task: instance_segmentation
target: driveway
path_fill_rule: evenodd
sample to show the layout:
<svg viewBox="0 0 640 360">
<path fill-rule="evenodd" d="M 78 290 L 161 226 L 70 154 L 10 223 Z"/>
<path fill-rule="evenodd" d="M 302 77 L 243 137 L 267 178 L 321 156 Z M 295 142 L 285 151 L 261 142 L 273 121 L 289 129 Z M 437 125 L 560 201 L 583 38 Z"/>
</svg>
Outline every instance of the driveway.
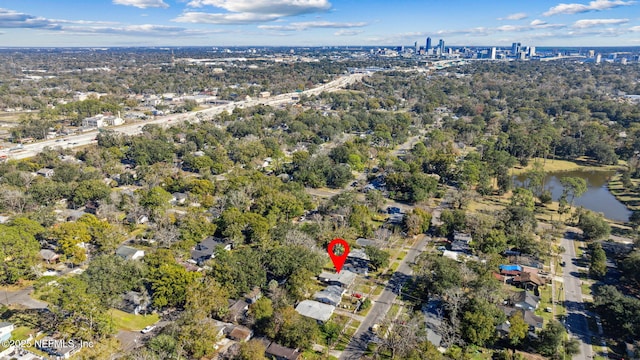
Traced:
<svg viewBox="0 0 640 360">
<path fill-rule="evenodd" d="M 33 287 L 29 287 L 19 290 L 10 290 L 0 289 L 0 304 L 7 305 L 20 306 L 24 307 L 28 309 L 44 309 L 48 307 L 48 303 L 31 298 L 30 294 L 34 291 Z"/>
<path fill-rule="evenodd" d="M 141 346 L 147 341 L 151 338 L 159 334 L 163 327 L 164 327 L 170 323 L 169 321 L 162 320 L 153 325 L 157 327 L 151 332 L 146 334 L 142 334 L 140 330 L 136 331 L 119 330 L 116 336 L 116 338 L 120 341 L 120 345 L 123 352 L 127 352 L 133 349 Z"/>
</svg>

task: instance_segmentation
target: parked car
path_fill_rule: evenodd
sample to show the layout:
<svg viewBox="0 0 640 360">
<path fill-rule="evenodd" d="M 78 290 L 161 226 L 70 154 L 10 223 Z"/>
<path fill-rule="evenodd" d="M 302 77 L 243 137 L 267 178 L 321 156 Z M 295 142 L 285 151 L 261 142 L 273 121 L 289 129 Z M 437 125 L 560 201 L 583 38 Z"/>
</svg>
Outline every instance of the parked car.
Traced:
<svg viewBox="0 0 640 360">
<path fill-rule="evenodd" d="M 157 327 L 152 325 L 151 325 L 149 326 L 148 326 L 141 330 L 141 333 L 145 334 L 150 332 L 154 330 Z"/>
<path fill-rule="evenodd" d="M 401 209 L 398 207 L 387 207 L 387 213 L 390 214 L 399 214 L 401 213 Z"/>
</svg>

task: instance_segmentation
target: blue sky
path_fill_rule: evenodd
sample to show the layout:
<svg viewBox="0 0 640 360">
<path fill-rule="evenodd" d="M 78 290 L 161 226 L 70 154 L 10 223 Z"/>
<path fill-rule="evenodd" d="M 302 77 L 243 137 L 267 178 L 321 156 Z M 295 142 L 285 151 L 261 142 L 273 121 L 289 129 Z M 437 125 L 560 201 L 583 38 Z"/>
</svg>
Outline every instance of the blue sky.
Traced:
<svg viewBox="0 0 640 360">
<path fill-rule="evenodd" d="M 417 41 L 422 45 L 429 35 L 435 44 L 441 37 L 448 45 L 495 46 L 508 46 L 513 42 L 536 46 L 640 46 L 640 4 L 635 0 L 602 0 L 567 2 L 540 0 L 501 0 L 491 1 L 469 0 L 185 0 L 0 0 L 0 46 L 251 46 L 272 45 L 276 46 L 373 45 L 388 46 L 409 45 Z"/>
</svg>

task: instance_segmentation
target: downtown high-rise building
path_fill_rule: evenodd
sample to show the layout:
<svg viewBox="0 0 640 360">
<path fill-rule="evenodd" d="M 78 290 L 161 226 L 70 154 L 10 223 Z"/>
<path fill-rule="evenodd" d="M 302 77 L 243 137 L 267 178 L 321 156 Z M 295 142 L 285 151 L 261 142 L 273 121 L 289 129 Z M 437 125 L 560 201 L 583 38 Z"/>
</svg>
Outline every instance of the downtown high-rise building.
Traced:
<svg viewBox="0 0 640 360">
<path fill-rule="evenodd" d="M 438 45 L 438 51 L 439 55 L 443 55 L 445 52 L 445 44 L 443 39 L 440 39 Z"/>
<path fill-rule="evenodd" d="M 513 42 L 512 45 L 511 54 L 517 56 L 517 55 L 520 51 L 521 45 L 521 43 L 517 42 Z"/>
<path fill-rule="evenodd" d="M 430 37 L 427 37 L 426 40 L 425 52 L 428 54 L 429 54 L 432 45 L 432 41 Z"/>
<path fill-rule="evenodd" d="M 496 47 L 492 47 L 490 51 L 490 59 L 492 60 L 496 60 L 496 54 L 497 50 Z"/>
</svg>

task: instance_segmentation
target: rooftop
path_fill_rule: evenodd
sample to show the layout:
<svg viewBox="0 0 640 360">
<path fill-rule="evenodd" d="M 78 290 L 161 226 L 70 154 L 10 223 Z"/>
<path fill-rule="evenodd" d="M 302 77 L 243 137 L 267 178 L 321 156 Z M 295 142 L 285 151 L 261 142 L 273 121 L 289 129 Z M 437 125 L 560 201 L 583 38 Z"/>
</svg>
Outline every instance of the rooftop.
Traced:
<svg viewBox="0 0 640 360">
<path fill-rule="evenodd" d="M 304 300 L 298 304 L 295 310 L 303 316 L 311 318 L 319 321 L 324 322 L 328 321 L 332 315 L 334 310 L 335 310 L 335 306 L 324 304 L 316 301 L 310 300 Z"/>
<path fill-rule="evenodd" d="M 319 279 L 325 281 L 332 282 L 336 282 L 341 284 L 344 286 L 350 286 L 354 281 L 356 277 L 356 274 L 347 270 L 343 270 L 339 273 L 322 272 L 319 276 Z"/>
<path fill-rule="evenodd" d="M 300 357 L 300 353 L 297 349 L 293 349 L 285 347 L 273 342 L 266 348 L 265 353 L 271 355 L 275 356 L 279 358 L 290 360 L 296 360 Z"/>
</svg>

